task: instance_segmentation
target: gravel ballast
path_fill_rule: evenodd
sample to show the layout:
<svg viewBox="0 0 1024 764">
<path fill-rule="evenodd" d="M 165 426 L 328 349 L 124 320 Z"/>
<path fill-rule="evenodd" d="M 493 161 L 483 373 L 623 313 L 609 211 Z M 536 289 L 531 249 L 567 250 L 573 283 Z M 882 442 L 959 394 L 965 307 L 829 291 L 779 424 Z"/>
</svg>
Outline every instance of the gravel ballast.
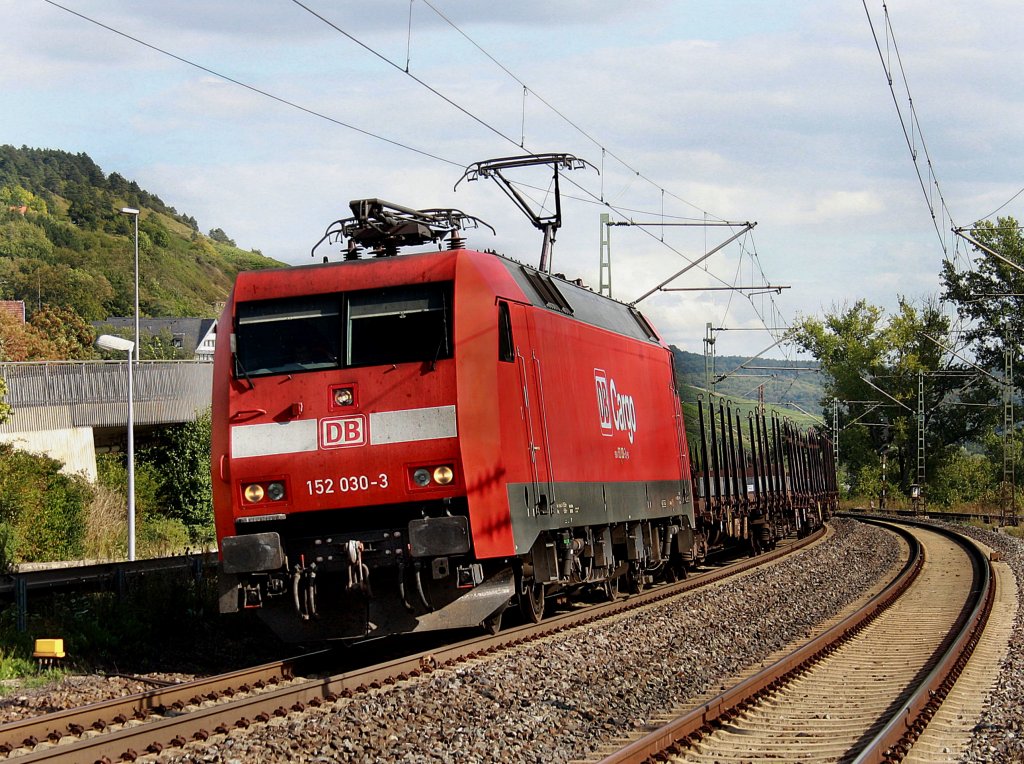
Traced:
<svg viewBox="0 0 1024 764">
<path fill-rule="evenodd" d="M 896 564 L 899 554 L 895 541 L 881 531 L 852 521 L 837 520 L 835 537 L 772 570 L 756 572 L 741 579 L 636 613 L 518 647 L 497 656 L 437 671 L 421 679 L 373 691 L 187 747 L 144 758 L 150 762 L 234 764 L 245 762 L 546 762 L 587 759 L 631 731 L 639 731 L 665 711 L 702 694 L 718 692 L 723 682 L 748 666 L 755 666 L 784 645 L 837 614 Z M 1009 650 L 962 762 L 1024 762 L 1024 595 L 1019 600 Z M 16 689 L 0 699 L 0 723 L 153 688 L 127 677 L 68 676 L 54 686 L 28 691 Z M 955 527 L 1000 552 L 1019 582 L 1024 582 L 1024 541 L 1008 535 L 962 526 Z M 163 681 L 187 681 L 192 674 L 153 674 Z"/>
<path fill-rule="evenodd" d="M 777 565 L 645 610 L 545 638 L 489 658 L 436 671 L 423 678 L 372 691 L 325 706 L 149 758 L 164 764 L 191 762 L 234 764 L 245 762 L 554 762 L 581 759 L 693 697 L 712 690 L 725 679 L 765 658 L 841 611 L 898 563 L 899 544 L 887 532 L 847 520 L 835 521 L 836 533 L 824 542 Z"/>
<path fill-rule="evenodd" d="M 1018 586 L 1018 606 L 1006 656 L 1000 669 L 995 686 L 986 704 L 986 709 L 975 727 L 969 746 L 961 762 L 1024 762 L 1024 594 L 1021 590 L 1024 579 L 1024 541 L 1009 535 L 958 525 L 957 530 L 982 542 L 1000 553 L 1013 572 Z"/>
</svg>

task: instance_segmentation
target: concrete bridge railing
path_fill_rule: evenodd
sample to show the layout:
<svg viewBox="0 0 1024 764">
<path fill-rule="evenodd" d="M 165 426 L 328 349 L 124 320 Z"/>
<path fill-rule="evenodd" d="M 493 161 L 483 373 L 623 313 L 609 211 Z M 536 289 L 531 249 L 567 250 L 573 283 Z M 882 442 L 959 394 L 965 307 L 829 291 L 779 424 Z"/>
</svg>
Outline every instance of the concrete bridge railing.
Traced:
<svg viewBox="0 0 1024 764">
<path fill-rule="evenodd" d="M 10 418 L 0 425 L 0 440 L 14 443 L 26 450 L 46 453 L 66 463 L 66 469 L 95 478 L 95 429 L 125 430 L 127 424 L 128 406 L 127 360 L 121 361 L 71 361 L 0 363 L 0 375 L 7 384 L 6 402 L 13 408 Z M 134 413 L 137 427 L 180 423 L 193 420 L 210 405 L 213 370 L 213 363 L 194 361 L 140 361 L 134 369 Z"/>
</svg>

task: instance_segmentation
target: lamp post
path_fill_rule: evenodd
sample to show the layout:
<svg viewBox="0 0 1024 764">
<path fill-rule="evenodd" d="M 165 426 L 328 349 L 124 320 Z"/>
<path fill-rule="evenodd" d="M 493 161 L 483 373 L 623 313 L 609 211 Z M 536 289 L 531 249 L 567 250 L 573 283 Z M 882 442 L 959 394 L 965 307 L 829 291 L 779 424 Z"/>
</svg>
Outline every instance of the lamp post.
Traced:
<svg viewBox="0 0 1024 764">
<path fill-rule="evenodd" d="M 127 441 L 128 456 L 127 463 L 128 544 L 128 557 L 130 561 L 135 561 L 135 497 L 134 430 L 134 407 L 132 351 L 137 348 L 137 343 L 114 335 L 100 335 L 95 342 L 96 346 L 103 350 L 127 352 L 128 386 L 128 408 Z"/>
<path fill-rule="evenodd" d="M 134 356 L 137 363 L 139 359 L 140 335 L 139 317 L 140 315 L 139 306 L 139 247 L 138 224 L 140 210 L 135 208 L 123 207 L 120 211 L 125 214 L 134 216 L 134 303 L 135 345 Z"/>
</svg>

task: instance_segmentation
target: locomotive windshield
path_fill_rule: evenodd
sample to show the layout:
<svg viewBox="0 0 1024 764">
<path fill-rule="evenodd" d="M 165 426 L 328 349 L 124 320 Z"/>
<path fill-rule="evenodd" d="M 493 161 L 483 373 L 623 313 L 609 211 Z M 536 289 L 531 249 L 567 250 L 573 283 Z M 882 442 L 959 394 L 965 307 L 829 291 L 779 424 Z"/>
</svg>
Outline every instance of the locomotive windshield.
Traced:
<svg viewBox="0 0 1024 764">
<path fill-rule="evenodd" d="M 235 331 L 236 377 L 249 377 L 346 367 L 434 361 L 452 357 L 451 303 L 452 288 L 449 282 L 374 289 L 344 294 L 315 295 L 238 304 Z"/>
<path fill-rule="evenodd" d="M 429 361 L 451 357 L 450 294 L 438 284 L 429 284 L 376 290 L 351 294 L 347 300 L 346 364 L 350 366 L 376 365 L 420 361 Z"/>
</svg>

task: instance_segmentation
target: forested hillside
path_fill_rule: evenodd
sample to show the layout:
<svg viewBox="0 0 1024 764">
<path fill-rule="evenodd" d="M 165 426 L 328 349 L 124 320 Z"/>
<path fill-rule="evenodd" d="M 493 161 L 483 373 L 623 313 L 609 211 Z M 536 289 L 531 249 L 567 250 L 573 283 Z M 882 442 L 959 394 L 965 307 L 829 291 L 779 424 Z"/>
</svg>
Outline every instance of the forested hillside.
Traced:
<svg viewBox="0 0 1024 764">
<path fill-rule="evenodd" d="M 821 416 L 821 402 L 825 392 L 825 383 L 816 361 L 795 361 L 758 358 L 746 364 L 744 368 L 715 384 L 715 392 L 734 400 L 758 398 L 757 386 L 764 384 L 764 400 L 770 404 L 792 404 L 816 416 Z M 676 371 L 682 383 L 697 388 L 705 388 L 705 375 L 704 356 L 686 351 L 672 346 Z M 715 358 L 716 376 L 732 372 L 748 361 L 748 357 L 734 356 L 719 356 Z M 790 416 L 796 416 L 799 410 L 791 405 Z"/>
<path fill-rule="evenodd" d="M 85 154 L 0 145 L 0 299 L 25 301 L 31 337 L 21 336 L 8 319 L 0 322 L 0 360 L 30 360 L 53 357 L 80 357 L 89 353 L 87 322 L 134 313 L 134 217 L 120 212 L 122 207 L 139 208 L 140 312 L 145 316 L 181 316 L 214 317 L 238 271 L 281 265 L 256 251 L 241 251 L 219 227 L 202 235 L 194 218 L 165 204 L 159 197 L 113 171 L 108 175 Z"/>
</svg>

